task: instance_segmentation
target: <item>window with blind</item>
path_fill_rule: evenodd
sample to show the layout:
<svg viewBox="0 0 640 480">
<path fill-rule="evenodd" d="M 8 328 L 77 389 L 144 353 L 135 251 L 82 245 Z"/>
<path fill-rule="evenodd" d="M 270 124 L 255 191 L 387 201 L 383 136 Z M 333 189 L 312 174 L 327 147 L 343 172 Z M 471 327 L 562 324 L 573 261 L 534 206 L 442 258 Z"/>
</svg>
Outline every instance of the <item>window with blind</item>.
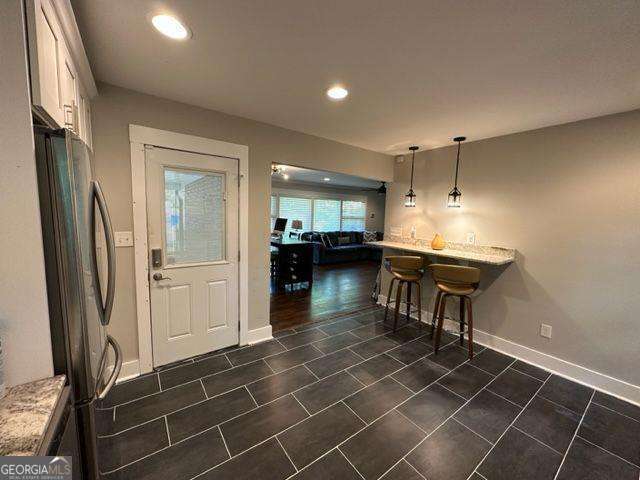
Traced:
<svg viewBox="0 0 640 480">
<path fill-rule="evenodd" d="M 321 232 L 336 231 L 364 231 L 366 223 L 366 202 L 362 201 L 325 198 L 316 198 L 288 196 L 282 195 L 271 195 L 271 230 L 276 218 L 280 217 L 288 219 L 285 235 L 289 236 L 292 220 L 302 220 L 302 231 L 317 231 Z"/>
<path fill-rule="evenodd" d="M 313 224 L 313 230 L 322 232 L 331 231 L 336 231 L 340 230 L 341 220 L 341 200 L 323 199 L 314 199 Z"/>
<path fill-rule="evenodd" d="M 279 217 L 286 218 L 288 219 L 285 232 L 285 236 L 288 236 L 291 230 L 291 225 L 293 220 L 302 220 L 302 230 L 305 231 L 311 230 L 312 222 L 312 199 L 307 198 L 280 196 L 279 198 Z"/>
<path fill-rule="evenodd" d="M 342 201 L 342 230 L 345 231 L 365 231 L 366 202 L 344 200 L 346 201 Z"/>
</svg>

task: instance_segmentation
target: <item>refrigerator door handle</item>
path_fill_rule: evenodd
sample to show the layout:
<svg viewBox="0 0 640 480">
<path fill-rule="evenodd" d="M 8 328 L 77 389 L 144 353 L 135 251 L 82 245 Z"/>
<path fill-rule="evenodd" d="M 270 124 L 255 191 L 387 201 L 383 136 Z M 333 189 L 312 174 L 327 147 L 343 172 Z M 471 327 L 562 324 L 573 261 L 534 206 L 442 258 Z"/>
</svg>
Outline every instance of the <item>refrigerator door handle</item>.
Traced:
<svg viewBox="0 0 640 480">
<path fill-rule="evenodd" d="M 107 361 L 107 345 L 105 345 L 100 362 L 100 365 L 97 380 L 97 385 L 95 394 L 97 399 L 101 400 L 105 398 L 115 383 L 121 370 L 123 359 L 121 348 L 115 339 L 111 336 L 107 334 L 107 344 L 112 346 L 115 354 L 115 361 L 113 369 L 109 378 L 101 389 L 100 384 L 100 380 L 102 377 Z"/>
<path fill-rule="evenodd" d="M 115 255 L 115 244 L 110 217 L 102 189 L 98 181 L 94 180 L 91 183 L 91 194 L 92 200 L 90 203 L 91 207 L 89 211 L 90 217 L 90 223 L 92 248 L 92 267 L 94 279 L 93 283 L 95 292 L 96 302 L 100 318 L 100 322 L 105 326 L 109 324 L 114 301 L 115 289 L 116 260 Z M 95 232 L 96 226 L 94 202 L 97 204 L 101 217 L 104 228 L 107 254 L 107 265 L 108 263 L 106 297 L 103 305 L 96 251 L 96 243 Z"/>
</svg>

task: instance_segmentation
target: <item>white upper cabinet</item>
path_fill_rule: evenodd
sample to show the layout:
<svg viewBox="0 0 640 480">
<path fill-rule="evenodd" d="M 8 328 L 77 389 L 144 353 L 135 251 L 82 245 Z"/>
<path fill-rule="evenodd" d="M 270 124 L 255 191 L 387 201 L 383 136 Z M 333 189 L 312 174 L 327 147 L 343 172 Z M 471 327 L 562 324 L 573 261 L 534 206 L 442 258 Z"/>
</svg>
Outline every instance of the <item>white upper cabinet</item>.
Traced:
<svg viewBox="0 0 640 480">
<path fill-rule="evenodd" d="M 90 108 L 90 99 L 97 94 L 95 85 L 69 0 L 26 0 L 27 22 L 27 36 L 29 45 L 30 77 L 33 108 L 37 115 L 52 127 L 69 129 L 81 137 L 88 146 L 92 147 Z"/>
<path fill-rule="evenodd" d="M 64 125 L 64 117 L 62 99 L 62 91 L 60 79 L 61 65 L 61 58 L 60 53 L 63 40 L 60 24 L 49 0 L 35 0 L 30 2 L 29 29 L 29 41 L 31 76 L 32 100 L 35 109 L 49 121 L 53 121 L 59 126 Z"/>
</svg>

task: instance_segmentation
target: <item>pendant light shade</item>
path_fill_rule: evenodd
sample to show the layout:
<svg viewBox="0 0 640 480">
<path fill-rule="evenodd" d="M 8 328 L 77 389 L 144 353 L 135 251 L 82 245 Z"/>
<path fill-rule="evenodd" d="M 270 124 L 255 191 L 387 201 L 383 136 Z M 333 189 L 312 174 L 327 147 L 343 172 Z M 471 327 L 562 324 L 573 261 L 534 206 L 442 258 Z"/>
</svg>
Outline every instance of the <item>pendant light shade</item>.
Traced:
<svg viewBox="0 0 640 480">
<path fill-rule="evenodd" d="M 467 137 L 459 136 L 461 137 L 456 137 L 452 140 L 458 143 L 457 156 L 456 161 L 455 178 L 454 185 L 453 189 L 449 192 L 448 196 L 447 207 L 452 208 L 461 208 L 461 200 L 462 194 L 457 185 L 459 168 L 461 142 L 465 141 Z"/>
<path fill-rule="evenodd" d="M 411 174 L 410 187 L 409 191 L 405 194 L 405 204 L 404 202 L 405 207 L 416 207 L 416 196 L 413 190 L 414 167 L 415 157 L 415 152 L 420 148 L 417 146 L 412 146 L 408 148 L 412 153 L 412 159 Z"/>
<path fill-rule="evenodd" d="M 381 195 L 386 195 L 387 190 L 386 186 L 386 182 L 382 182 L 380 187 L 377 189 L 377 193 Z"/>
</svg>

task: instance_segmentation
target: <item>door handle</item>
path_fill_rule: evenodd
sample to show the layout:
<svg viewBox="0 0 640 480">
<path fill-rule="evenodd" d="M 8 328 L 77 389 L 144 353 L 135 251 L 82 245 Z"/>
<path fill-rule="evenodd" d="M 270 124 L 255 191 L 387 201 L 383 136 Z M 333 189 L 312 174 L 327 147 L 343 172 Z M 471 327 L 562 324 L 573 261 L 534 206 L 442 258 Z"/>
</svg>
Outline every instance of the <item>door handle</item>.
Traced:
<svg viewBox="0 0 640 480">
<path fill-rule="evenodd" d="M 162 273 L 155 273 L 152 278 L 156 281 L 167 280 L 171 280 L 171 278 L 169 277 L 164 277 Z"/>
<path fill-rule="evenodd" d="M 91 183 L 91 199 L 89 213 L 90 216 L 92 269 L 94 280 L 94 291 L 101 324 L 105 326 L 109 324 L 114 301 L 115 289 L 116 260 L 115 255 L 115 244 L 110 217 L 102 190 L 98 181 L 94 180 Z M 95 230 L 96 226 L 95 215 L 95 207 L 94 202 L 97 204 L 104 228 L 105 238 L 107 250 L 107 263 L 108 265 L 106 297 L 103 305 L 96 253 L 96 245 Z"/>
</svg>

